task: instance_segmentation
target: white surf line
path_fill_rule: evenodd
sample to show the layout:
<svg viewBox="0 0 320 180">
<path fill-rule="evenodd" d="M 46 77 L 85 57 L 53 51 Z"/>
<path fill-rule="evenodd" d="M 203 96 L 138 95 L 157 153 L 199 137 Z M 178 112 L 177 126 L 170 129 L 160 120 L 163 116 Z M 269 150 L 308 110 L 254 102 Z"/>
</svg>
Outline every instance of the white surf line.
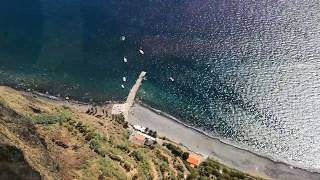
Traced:
<svg viewBox="0 0 320 180">
<path fill-rule="evenodd" d="M 142 71 L 139 76 L 139 77 L 136 81 L 136 82 L 130 91 L 125 104 L 124 105 L 123 114 L 125 118 L 126 121 L 128 121 L 129 113 L 130 108 L 133 106 L 134 102 L 134 100 L 139 89 L 146 74 L 146 72 Z"/>
</svg>

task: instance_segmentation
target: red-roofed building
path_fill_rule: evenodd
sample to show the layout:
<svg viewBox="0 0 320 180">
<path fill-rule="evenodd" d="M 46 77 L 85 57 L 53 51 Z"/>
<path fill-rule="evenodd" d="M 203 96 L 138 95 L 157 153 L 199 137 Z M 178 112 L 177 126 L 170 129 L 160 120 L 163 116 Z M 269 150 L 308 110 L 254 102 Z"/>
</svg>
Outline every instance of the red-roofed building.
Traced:
<svg viewBox="0 0 320 180">
<path fill-rule="evenodd" d="M 144 145 L 146 139 L 145 136 L 142 135 L 137 133 L 138 134 L 133 134 L 130 139 L 133 143 L 141 145 Z"/>
<path fill-rule="evenodd" d="M 187 160 L 187 161 L 190 165 L 190 166 L 194 168 L 195 167 L 199 165 L 200 163 L 201 157 L 198 156 L 193 154 L 190 154 Z"/>
</svg>

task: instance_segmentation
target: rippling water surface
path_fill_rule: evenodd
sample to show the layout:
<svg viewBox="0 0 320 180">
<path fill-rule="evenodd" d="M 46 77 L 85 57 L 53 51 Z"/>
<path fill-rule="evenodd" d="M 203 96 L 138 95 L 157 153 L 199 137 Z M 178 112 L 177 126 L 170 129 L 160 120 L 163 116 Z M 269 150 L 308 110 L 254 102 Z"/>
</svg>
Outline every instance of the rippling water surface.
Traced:
<svg viewBox="0 0 320 180">
<path fill-rule="evenodd" d="M 0 83 L 21 88 L 32 88 L 55 95 L 70 96 L 77 99 L 99 101 L 124 99 L 139 72 L 146 69 L 148 77 L 139 93 L 140 98 L 149 105 L 174 115 L 194 126 L 253 151 L 305 168 L 320 169 L 320 6 L 320 2 L 316 0 L 295 1 L 265 0 L 258 1 L 242 0 L 144 0 L 137 1 L 127 0 L 80 0 L 64 1 L 35 0 L 31 2 L 22 0 L 0 1 Z M 137 51 L 141 48 L 146 52 L 143 56 Z M 121 82 L 123 76 L 127 76 L 128 82 Z M 126 41 L 119 41 L 122 35 L 126 36 Z M 123 62 L 123 56 L 128 57 L 128 63 Z M 125 89 L 121 90 L 121 84 L 125 85 Z"/>
</svg>

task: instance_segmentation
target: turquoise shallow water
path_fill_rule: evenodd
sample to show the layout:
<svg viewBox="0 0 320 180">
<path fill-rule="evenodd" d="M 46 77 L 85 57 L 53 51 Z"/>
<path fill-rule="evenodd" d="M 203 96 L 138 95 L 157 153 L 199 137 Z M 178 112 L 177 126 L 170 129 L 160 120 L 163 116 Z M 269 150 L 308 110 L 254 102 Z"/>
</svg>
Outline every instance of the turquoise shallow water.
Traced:
<svg viewBox="0 0 320 180">
<path fill-rule="evenodd" d="M 194 126 L 253 151 L 305 168 L 320 169 L 320 121 L 319 117 L 320 89 L 319 85 L 320 77 L 320 4 L 317 0 L 295 1 L 253 1 L 193 0 L 189 1 L 177 0 L 130 1 L 126 0 L 79 0 L 63 1 L 35 0 L 31 3 L 23 0 L 12 0 L 8 2 L 0 2 L 0 83 L 23 89 L 31 88 L 43 92 L 47 91 L 53 95 L 70 96 L 77 100 L 102 102 L 108 100 L 124 100 L 140 71 L 144 70 L 149 73 L 139 93 L 139 98 L 149 105 L 171 114 Z M 128 63 L 123 63 L 123 56 L 128 57 Z M 122 82 L 122 76 L 127 76 L 127 83 Z M 127 36 L 125 41 L 119 40 L 122 35 Z M 141 47 L 146 55 L 138 54 Z M 121 89 L 121 84 L 125 84 L 125 89 Z"/>
</svg>

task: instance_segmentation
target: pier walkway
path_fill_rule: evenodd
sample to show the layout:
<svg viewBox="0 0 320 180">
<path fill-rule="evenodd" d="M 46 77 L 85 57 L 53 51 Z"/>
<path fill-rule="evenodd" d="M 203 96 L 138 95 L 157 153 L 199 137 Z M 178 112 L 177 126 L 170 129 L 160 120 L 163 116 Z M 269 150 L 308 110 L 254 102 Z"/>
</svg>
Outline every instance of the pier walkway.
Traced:
<svg viewBox="0 0 320 180">
<path fill-rule="evenodd" d="M 129 113 L 130 109 L 133 105 L 134 104 L 134 100 L 139 89 L 146 74 L 146 72 L 142 71 L 139 76 L 134 85 L 130 91 L 126 101 L 124 104 L 115 104 L 113 107 L 112 114 L 119 114 L 119 112 L 122 112 L 126 121 L 128 121 Z"/>
</svg>

